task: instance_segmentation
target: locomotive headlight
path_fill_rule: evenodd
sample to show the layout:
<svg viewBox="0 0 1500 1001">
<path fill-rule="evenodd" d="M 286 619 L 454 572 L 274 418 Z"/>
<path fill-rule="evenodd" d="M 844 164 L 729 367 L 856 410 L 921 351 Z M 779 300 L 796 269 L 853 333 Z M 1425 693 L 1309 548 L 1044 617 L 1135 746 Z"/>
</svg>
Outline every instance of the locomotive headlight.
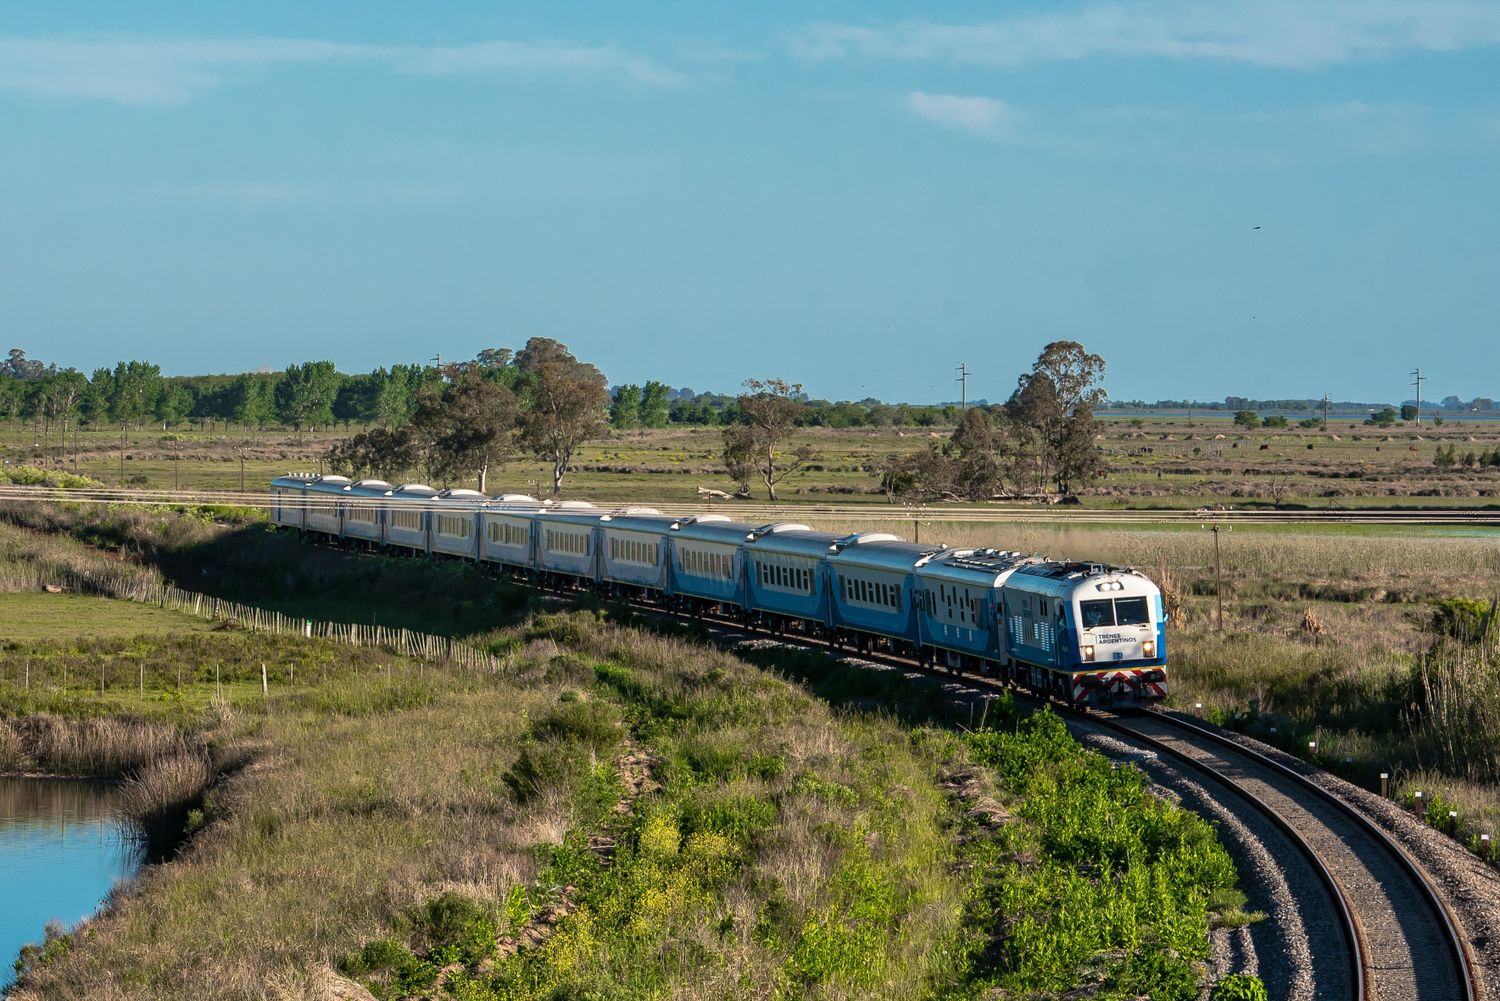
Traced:
<svg viewBox="0 0 1500 1001">
<path fill-rule="evenodd" d="M 1154 658 L 1156 654 L 1156 640 L 1146 640 L 1142 642 L 1142 653 L 1145 658 Z"/>
<path fill-rule="evenodd" d="M 1095 647 L 1092 645 L 1082 645 L 1080 648 L 1083 660 L 1086 661 L 1093 661 L 1095 656 Z"/>
</svg>

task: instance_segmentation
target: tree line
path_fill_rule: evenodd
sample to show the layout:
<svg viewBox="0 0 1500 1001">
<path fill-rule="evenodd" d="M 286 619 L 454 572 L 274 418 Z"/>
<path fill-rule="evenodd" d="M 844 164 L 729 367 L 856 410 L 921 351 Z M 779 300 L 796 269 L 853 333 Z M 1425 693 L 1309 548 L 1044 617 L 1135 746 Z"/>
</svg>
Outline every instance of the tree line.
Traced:
<svg viewBox="0 0 1500 1001">
<path fill-rule="evenodd" d="M 1103 359 L 1071 341 L 1050 343 L 1005 404 L 968 407 L 815 401 L 799 385 L 777 377 L 748 379 L 739 395 L 697 394 L 654 381 L 608 388 L 604 374 L 553 338 L 531 338 L 521 350 L 486 348 L 472 360 L 433 366 L 400 364 L 359 375 L 343 375 L 330 360 L 296 363 L 281 372 L 165 378 L 156 364 L 125 360 L 90 375 L 34 361 L 15 348 L 0 366 L 0 415 L 37 421 L 43 436 L 80 426 L 138 428 L 157 422 L 166 430 L 192 420 L 209 430 L 232 423 L 260 429 L 274 423 L 299 431 L 342 423 L 362 425 L 363 431 L 336 442 L 325 454 L 333 469 L 350 475 L 393 479 L 417 469 L 435 483 L 473 480 L 485 491 L 492 471 L 524 455 L 551 465 L 553 494 L 560 494 L 577 448 L 612 429 L 659 428 L 675 423 L 719 426 L 724 467 L 744 497 L 756 481 L 774 501 L 780 482 L 815 459 L 811 446 L 792 440 L 799 429 L 815 427 L 958 425 L 952 437 L 899 459 L 881 473 L 891 496 L 985 498 L 1008 492 L 1072 491 L 1103 474 L 1094 410 L 1103 402 Z"/>
</svg>

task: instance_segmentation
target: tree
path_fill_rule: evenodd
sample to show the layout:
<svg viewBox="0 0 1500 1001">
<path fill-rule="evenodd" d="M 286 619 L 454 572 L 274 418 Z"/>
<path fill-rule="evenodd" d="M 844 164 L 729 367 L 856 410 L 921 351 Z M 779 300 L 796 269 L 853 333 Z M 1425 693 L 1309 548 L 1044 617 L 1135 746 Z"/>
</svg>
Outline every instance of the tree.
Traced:
<svg viewBox="0 0 1500 1001">
<path fill-rule="evenodd" d="M 376 427 L 337 442 L 325 453 L 332 469 L 355 478 L 369 474 L 396 482 L 402 473 L 416 465 L 418 458 L 411 431 L 406 428 Z"/>
<path fill-rule="evenodd" d="M 155 417 L 155 402 L 163 387 L 159 366 L 141 361 L 120 361 L 111 374 L 110 412 L 113 419 L 124 427 L 141 424 L 149 417 Z"/>
<path fill-rule="evenodd" d="M 1261 417 L 1253 410 L 1243 409 L 1237 411 L 1234 416 L 1233 421 L 1236 426 L 1242 427 L 1248 429 L 1252 429 L 1260 426 L 1261 422 Z"/>
<path fill-rule="evenodd" d="M 1101 356 L 1087 352 L 1079 342 L 1060 341 L 1047 344 L 1030 372 L 1021 376 L 1016 390 L 1004 408 L 1011 427 L 1010 438 L 1015 447 L 1015 468 L 1034 475 L 1039 486 L 1044 486 L 1050 481 L 1063 495 L 1101 476 L 1107 468 L 1096 441 L 1098 425 L 1092 410 L 1107 397 L 1100 384 L 1106 364 Z"/>
<path fill-rule="evenodd" d="M 1399 419 L 1402 421 L 1413 421 L 1417 419 L 1418 415 L 1418 410 L 1416 404 L 1402 404 L 1399 413 Z"/>
<path fill-rule="evenodd" d="M 510 365 L 514 354 L 510 348 L 488 348 L 480 351 L 476 358 L 476 365 L 482 369 L 504 369 Z"/>
<path fill-rule="evenodd" d="M 517 413 L 517 401 L 510 389 L 498 381 L 485 378 L 480 370 L 454 370 L 449 380 L 423 391 L 410 428 L 415 447 L 425 453 L 429 471 L 435 478 L 443 479 L 474 474 L 481 492 L 487 491 L 487 477 L 491 466 L 504 461 L 513 450 Z"/>
<path fill-rule="evenodd" d="M 164 384 L 157 396 L 154 409 L 154 417 L 161 422 L 163 431 L 182 422 L 192 410 L 195 401 L 191 391 L 179 381 L 174 380 Z"/>
<path fill-rule="evenodd" d="M 250 374 L 241 374 L 230 386 L 226 401 L 230 419 L 247 427 L 257 430 L 273 417 L 273 382 L 268 378 Z"/>
<path fill-rule="evenodd" d="M 1398 412 L 1394 407 L 1387 406 L 1382 409 L 1371 414 L 1364 423 L 1381 427 L 1390 427 L 1398 418 Z"/>
<path fill-rule="evenodd" d="M 652 428 L 662 428 L 667 426 L 670 414 L 669 386 L 656 381 L 648 381 L 643 390 L 639 409 L 641 426 Z"/>
<path fill-rule="evenodd" d="M 367 423 L 373 422 L 375 418 L 376 393 L 379 386 L 373 374 L 344 377 L 341 381 L 331 407 L 332 418 L 347 427 L 354 422 Z"/>
<path fill-rule="evenodd" d="M 278 418 L 293 427 L 299 434 L 307 425 L 331 425 L 333 418 L 331 408 L 337 393 L 341 378 L 330 360 L 289 365 L 275 392 L 275 405 Z"/>
<path fill-rule="evenodd" d="M 1264 427 L 1269 428 L 1282 429 L 1288 427 L 1289 422 L 1287 417 L 1283 415 L 1272 415 L 1263 419 L 1262 423 Z"/>
<path fill-rule="evenodd" d="M 633 384 L 624 384 L 616 389 L 611 409 L 611 425 L 617 429 L 632 428 L 637 426 L 640 422 L 641 386 Z"/>
<path fill-rule="evenodd" d="M 41 378 L 56 371 L 56 365 L 44 365 L 42 362 L 28 359 L 25 351 L 19 348 L 11 348 L 5 361 L 0 361 L 0 376 L 7 376 L 22 381 L 29 381 Z"/>
<path fill-rule="evenodd" d="M 10 377 L 0 377 L 0 413 L 7 415 L 14 431 L 15 421 L 22 407 L 25 395 L 20 381 Z"/>
<path fill-rule="evenodd" d="M 749 379 L 744 384 L 751 392 L 737 397 L 738 411 L 737 421 L 724 429 L 724 458 L 732 476 L 748 467 L 763 481 L 771 501 L 777 500 L 776 487 L 786 476 L 805 465 L 815 454 L 810 445 L 799 445 L 788 454 L 779 451 L 806 412 L 806 404 L 801 401 L 802 385 L 788 383 L 778 378 L 765 380 Z M 748 475 L 742 482 L 748 484 Z"/>
<path fill-rule="evenodd" d="M 520 442 L 530 452 L 553 466 L 553 495 L 559 495 L 574 452 L 581 443 L 605 433 L 608 425 L 609 398 L 603 377 L 594 366 L 578 362 L 563 347 L 562 355 L 552 354 L 550 359 L 526 371 L 525 390 L 527 404 L 520 420 Z M 533 338 L 522 352 L 523 357 L 538 342 L 547 339 Z"/>
</svg>

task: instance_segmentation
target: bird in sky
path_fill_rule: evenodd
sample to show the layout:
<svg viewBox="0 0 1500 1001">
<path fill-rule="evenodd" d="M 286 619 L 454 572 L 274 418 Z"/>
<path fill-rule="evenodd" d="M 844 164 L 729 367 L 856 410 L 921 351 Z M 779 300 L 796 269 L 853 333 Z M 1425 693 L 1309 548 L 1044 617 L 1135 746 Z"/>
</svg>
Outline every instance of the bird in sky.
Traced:
<svg viewBox="0 0 1500 1001">
<path fill-rule="evenodd" d="M 1252 227 L 1254 231 L 1255 230 L 1260 230 L 1262 227 L 1259 225 Z"/>
</svg>

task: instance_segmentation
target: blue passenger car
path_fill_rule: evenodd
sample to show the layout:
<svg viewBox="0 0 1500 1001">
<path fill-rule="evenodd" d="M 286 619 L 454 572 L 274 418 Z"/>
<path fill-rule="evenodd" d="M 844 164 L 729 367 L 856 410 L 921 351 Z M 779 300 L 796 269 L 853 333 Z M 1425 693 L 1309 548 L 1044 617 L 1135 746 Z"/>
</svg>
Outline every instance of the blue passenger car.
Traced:
<svg viewBox="0 0 1500 1001">
<path fill-rule="evenodd" d="M 598 524 L 600 553 L 599 564 L 602 582 L 614 593 L 627 592 L 631 589 L 665 595 L 668 584 L 668 557 L 666 536 L 675 520 L 652 508 L 631 507 L 602 515 Z"/>
<path fill-rule="evenodd" d="M 576 584 L 581 581 L 590 584 L 596 583 L 598 573 L 596 532 L 600 521 L 608 512 L 582 501 L 564 501 L 534 515 L 537 540 L 534 550 L 535 569 L 556 584 L 565 581 Z"/>
<path fill-rule="evenodd" d="M 915 651 L 920 644 L 917 603 L 913 597 L 914 570 L 918 563 L 942 551 L 939 547 L 909 542 L 887 533 L 860 533 L 839 539 L 826 559 L 831 597 L 830 619 L 837 636 L 851 638 L 864 648 L 872 637 L 884 638 L 894 649 Z"/>
<path fill-rule="evenodd" d="M 779 629 L 794 624 L 805 631 L 828 627 L 828 584 L 823 561 L 840 537 L 830 533 L 813 531 L 805 524 L 777 523 L 756 528 L 743 547 L 750 619 Z"/>
<path fill-rule="evenodd" d="M 430 543 L 428 535 L 428 513 L 438 492 L 432 487 L 421 484 L 405 484 L 393 490 L 388 502 L 386 525 L 386 538 L 388 546 L 425 553 L 430 552 Z"/>
<path fill-rule="evenodd" d="M 502 494 L 490 498 L 480 514 L 481 533 L 480 550 L 482 560 L 503 565 L 512 571 L 529 571 L 533 565 L 533 541 L 535 536 L 536 512 L 547 509 L 551 502 L 540 502 L 528 495 L 516 494 Z"/>
<path fill-rule="evenodd" d="M 671 527 L 670 592 L 689 608 L 708 605 L 729 606 L 742 610 L 745 603 L 745 558 L 740 550 L 756 530 L 754 526 L 734 522 L 724 515 L 702 515 L 696 517 L 676 520 Z"/>
<path fill-rule="evenodd" d="M 392 485 L 379 479 L 363 479 L 352 484 L 348 489 L 344 502 L 343 530 L 346 539 L 356 540 L 372 548 L 385 545 L 385 502 L 392 494 Z"/>
</svg>

